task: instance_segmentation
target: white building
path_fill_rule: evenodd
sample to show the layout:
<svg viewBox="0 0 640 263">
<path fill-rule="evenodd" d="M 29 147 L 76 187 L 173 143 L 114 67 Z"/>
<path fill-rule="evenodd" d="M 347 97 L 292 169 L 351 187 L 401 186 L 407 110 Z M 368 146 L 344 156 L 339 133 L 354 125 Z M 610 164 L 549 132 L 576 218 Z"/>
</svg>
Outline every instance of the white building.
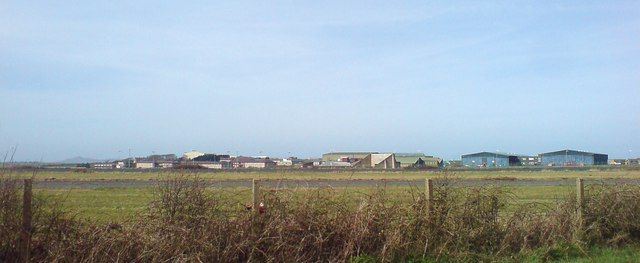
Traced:
<svg viewBox="0 0 640 263">
<path fill-rule="evenodd" d="M 293 164 L 293 160 L 289 159 L 280 159 L 282 160 L 277 160 L 276 163 L 277 166 L 292 166 Z"/>
<path fill-rule="evenodd" d="M 223 169 L 223 163 L 219 162 L 203 161 L 195 161 L 191 163 L 197 165 L 204 168 L 209 169 Z"/>
<path fill-rule="evenodd" d="M 136 159 L 134 162 L 134 167 L 138 169 L 150 169 L 155 168 L 155 162 L 151 160 L 141 159 Z"/>
<path fill-rule="evenodd" d="M 189 160 L 193 160 L 193 159 L 198 157 L 201 156 L 205 155 L 205 153 L 197 151 L 192 151 L 188 152 L 185 152 L 183 155 L 184 158 Z"/>
<path fill-rule="evenodd" d="M 125 162 L 123 161 L 117 161 L 115 164 L 115 168 L 118 169 L 122 169 L 126 167 L 125 164 Z"/>
<path fill-rule="evenodd" d="M 114 167 L 114 163 L 109 162 L 107 163 L 93 163 L 89 166 L 94 169 L 113 169 Z"/>
</svg>

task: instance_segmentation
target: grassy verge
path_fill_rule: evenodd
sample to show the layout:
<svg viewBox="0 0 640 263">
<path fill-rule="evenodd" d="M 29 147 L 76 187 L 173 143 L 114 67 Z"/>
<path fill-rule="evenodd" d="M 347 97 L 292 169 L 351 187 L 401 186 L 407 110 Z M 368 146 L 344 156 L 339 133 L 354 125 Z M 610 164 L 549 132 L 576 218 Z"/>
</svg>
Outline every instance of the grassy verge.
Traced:
<svg viewBox="0 0 640 263">
<path fill-rule="evenodd" d="M 574 263 L 623 263 L 640 262 L 640 247 L 627 247 L 625 248 L 595 248 L 590 251 L 587 256 L 584 256 L 576 258 L 566 257 L 568 258 L 562 258 L 558 260 L 559 262 Z"/>
<path fill-rule="evenodd" d="M 585 250 L 569 244 L 562 244 L 538 249 L 534 251 L 524 253 L 513 257 L 497 258 L 493 258 L 487 261 L 493 262 L 510 263 L 510 262 L 529 263 L 551 262 L 562 263 L 632 263 L 640 261 L 640 247 L 635 246 L 631 246 L 619 248 L 595 247 Z M 372 263 L 379 262 L 379 259 L 368 256 L 361 256 L 351 259 L 350 263 Z M 418 263 L 445 262 L 451 262 L 445 259 L 441 260 L 436 260 L 432 258 L 418 259 L 408 260 L 405 262 Z"/>
</svg>

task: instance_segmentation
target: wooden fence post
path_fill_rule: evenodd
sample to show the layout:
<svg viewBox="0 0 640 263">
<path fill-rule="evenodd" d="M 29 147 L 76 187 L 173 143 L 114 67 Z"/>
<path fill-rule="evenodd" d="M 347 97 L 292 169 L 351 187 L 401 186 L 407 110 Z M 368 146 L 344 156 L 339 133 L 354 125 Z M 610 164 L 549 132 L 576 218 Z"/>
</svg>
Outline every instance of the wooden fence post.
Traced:
<svg viewBox="0 0 640 263">
<path fill-rule="evenodd" d="M 576 220 L 575 224 L 576 227 L 574 231 L 574 237 L 573 237 L 575 241 L 581 241 L 584 234 L 583 231 L 584 220 L 583 216 L 584 208 L 584 180 L 581 178 L 576 178 L 576 205 L 577 203 L 576 212 Z"/>
<path fill-rule="evenodd" d="M 32 213 L 31 209 L 32 201 L 32 179 L 24 179 L 22 217 L 22 222 L 21 239 L 20 248 L 21 262 L 29 262 L 30 256 L 31 231 Z"/>
<path fill-rule="evenodd" d="M 581 178 L 577 178 L 576 183 L 576 187 L 577 200 L 576 198 L 577 204 L 577 213 L 578 219 L 581 223 L 583 217 L 584 201 L 584 180 Z"/>
<path fill-rule="evenodd" d="M 430 216 L 432 212 L 433 206 L 432 204 L 433 200 L 433 183 L 432 179 L 428 178 L 427 178 L 425 182 L 425 195 L 427 203 L 428 209 L 428 216 Z"/>
<path fill-rule="evenodd" d="M 253 207 L 252 208 L 255 213 L 259 213 L 260 197 L 260 187 L 259 180 L 257 179 L 253 179 L 252 184 L 252 203 Z"/>
</svg>

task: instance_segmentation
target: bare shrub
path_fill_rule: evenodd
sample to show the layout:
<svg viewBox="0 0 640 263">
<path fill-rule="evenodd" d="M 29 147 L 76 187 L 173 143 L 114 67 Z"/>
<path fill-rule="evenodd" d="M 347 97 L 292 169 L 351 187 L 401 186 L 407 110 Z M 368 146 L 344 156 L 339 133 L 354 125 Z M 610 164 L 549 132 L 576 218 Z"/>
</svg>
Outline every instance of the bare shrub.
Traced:
<svg viewBox="0 0 640 263">
<path fill-rule="evenodd" d="M 408 194 L 413 198 L 408 202 L 399 202 L 383 187 L 358 194 L 355 199 L 352 194 L 330 188 L 263 191 L 264 212 L 257 213 L 232 203 L 218 192 L 207 189 L 207 183 L 196 175 L 182 174 L 163 177 L 147 210 L 131 221 L 118 224 L 98 224 L 73 218 L 49 200 L 36 201 L 32 247 L 32 259 L 36 261 L 94 262 L 126 261 L 131 262 L 189 261 L 204 262 L 340 262 L 369 259 L 386 262 L 414 260 L 490 261 L 499 258 L 516 258 L 520 254 L 543 250 L 543 258 L 553 259 L 558 249 L 566 248 L 574 253 L 581 253 L 582 246 L 601 245 L 619 246 L 640 241 L 640 187 L 598 186 L 589 190 L 584 206 L 583 224 L 577 223 L 575 196 L 568 197 L 542 211 L 530 204 L 517 205 L 515 211 L 505 211 L 508 205 L 514 206 L 514 197 L 507 189 L 498 187 L 455 187 L 455 180 L 440 182 L 431 201 L 419 189 L 411 189 Z M 0 242 L 0 261 L 11 261 L 16 258 L 16 242 L 19 232 L 20 186 L 15 182 L 1 177 L 0 232 L 4 238 Z"/>
<path fill-rule="evenodd" d="M 628 186 L 621 185 L 617 186 L 597 185 L 589 188 L 591 193 L 585 199 L 584 223 L 585 229 L 585 242 L 591 243 L 606 244 L 617 246 L 640 241 L 640 188 L 636 186 Z"/>
<path fill-rule="evenodd" d="M 12 258 L 17 258 L 17 244 L 19 244 L 19 235 L 21 228 L 21 199 L 19 193 L 20 188 L 17 181 L 8 174 L 4 172 L 0 172 L 0 238 L 0 261 L 6 261 Z"/>
</svg>

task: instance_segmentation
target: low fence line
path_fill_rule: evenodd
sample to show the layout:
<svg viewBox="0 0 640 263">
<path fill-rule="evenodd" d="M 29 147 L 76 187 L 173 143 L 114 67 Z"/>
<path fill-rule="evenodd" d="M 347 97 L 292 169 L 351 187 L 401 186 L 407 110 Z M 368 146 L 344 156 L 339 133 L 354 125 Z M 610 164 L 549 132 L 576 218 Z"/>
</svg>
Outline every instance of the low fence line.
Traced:
<svg viewBox="0 0 640 263">
<path fill-rule="evenodd" d="M 364 187 L 387 186 L 419 186 L 425 182 L 421 180 L 383 179 L 321 179 L 317 180 L 291 179 L 259 179 L 262 186 L 272 187 L 278 183 L 278 187 L 287 188 L 308 187 L 312 188 L 323 187 Z M 93 189 L 106 187 L 111 188 L 135 188 L 156 187 L 160 181 L 154 180 L 95 180 L 75 181 L 55 180 L 46 181 L 33 181 L 33 188 L 58 189 Z M 478 178 L 472 179 L 454 179 L 455 183 L 453 187 L 480 186 L 490 185 L 495 186 L 571 186 L 575 185 L 575 179 L 562 178 L 552 179 L 506 179 L 494 178 L 490 179 Z M 242 179 L 240 180 L 205 180 L 204 182 L 208 187 L 217 188 L 252 187 L 252 179 Z M 629 184 L 640 185 L 640 178 L 611 178 L 607 179 L 595 179 L 585 180 L 585 184 L 589 184 L 595 182 L 607 184 Z M 443 181 L 438 178 L 432 178 L 434 185 Z"/>
<path fill-rule="evenodd" d="M 32 179 L 23 179 L 23 195 L 22 218 L 21 241 L 19 246 L 21 262 L 29 262 L 30 256 L 29 254 L 31 241 L 32 219 Z M 578 222 L 577 235 L 582 228 L 582 223 L 584 210 L 585 192 L 585 184 L 583 178 L 576 178 L 576 188 L 577 208 L 576 212 Z M 264 182 L 270 180 L 252 179 L 252 199 L 251 201 L 253 213 L 260 214 L 264 202 L 261 199 L 261 184 Z M 428 207 L 427 216 L 431 216 L 433 212 L 434 188 L 434 179 L 430 178 L 426 178 L 424 182 L 425 197 Z"/>
<path fill-rule="evenodd" d="M 584 196 L 585 186 L 583 178 L 576 178 L 576 192 L 577 208 L 576 212 L 579 223 L 582 221 L 584 205 Z M 252 179 L 252 198 L 251 202 L 253 206 L 253 210 L 258 212 L 258 208 L 262 202 L 260 198 L 260 187 L 261 181 L 270 181 L 267 179 Z M 434 180 L 431 178 L 426 178 L 425 181 L 425 197 L 428 204 L 428 213 L 430 214 L 432 210 L 433 192 L 434 188 L 433 184 Z"/>
</svg>

